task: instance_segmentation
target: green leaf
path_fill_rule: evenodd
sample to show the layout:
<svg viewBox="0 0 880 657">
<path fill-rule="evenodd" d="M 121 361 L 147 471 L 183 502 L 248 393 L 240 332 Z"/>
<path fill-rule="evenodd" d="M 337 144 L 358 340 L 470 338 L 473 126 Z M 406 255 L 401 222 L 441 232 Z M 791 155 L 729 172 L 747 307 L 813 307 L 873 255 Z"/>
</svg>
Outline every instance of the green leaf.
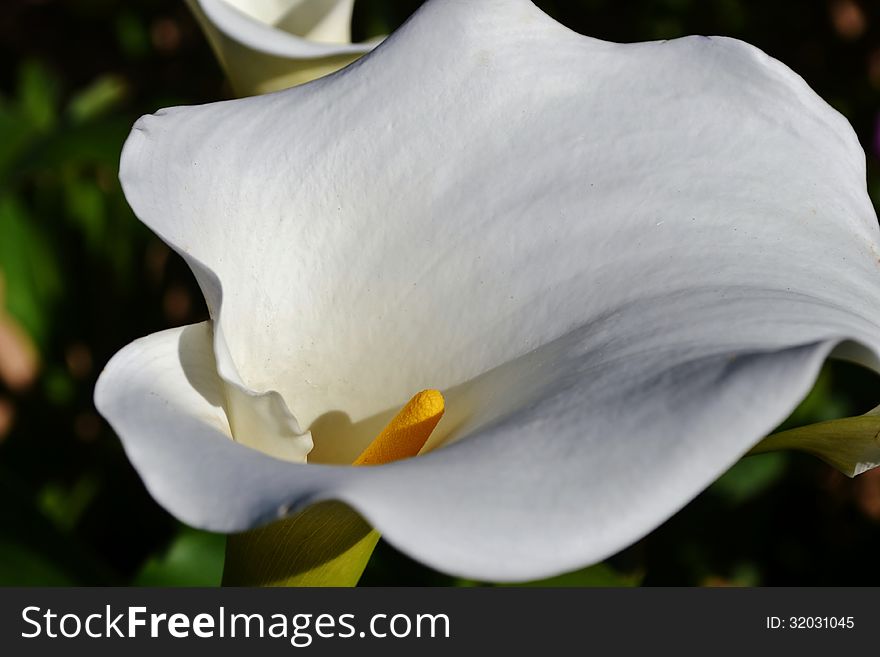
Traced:
<svg viewBox="0 0 880 657">
<path fill-rule="evenodd" d="M 79 177 L 69 177 L 64 184 L 66 213 L 68 218 L 81 232 L 90 251 L 94 253 L 99 251 L 105 244 L 105 238 L 108 232 L 105 196 L 93 180 L 83 179 Z"/>
<path fill-rule="evenodd" d="M 99 481 L 92 475 L 83 475 L 72 485 L 66 485 L 56 482 L 47 483 L 41 490 L 38 499 L 38 505 L 45 516 L 51 520 L 60 531 L 65 532 L 72 530 L 97 494 L 100 486 Z"/>
<path fill-rule="evenodd" d="M 50 307 L 61 293 L 62 287 L 60 271 L 49 240 L 39 228 L 33 218 L 16 198 L 0 197 L 0 269 L 4 275 L 7 311 L 20 321 L 27 332 L 39 345 L 44 346 L 50 329 L 48 321 L 51 316 Z"/>
<path fill-rule="evenodd" d="M 0 582 L 4 586 L 70 586 L 78 583 L 56 564 L 45 557 L 24 546 L 0 537 Z"/>
<path fill-rule="evenodd" d="M 82 123 L 100 117 L 117 107 L 125 98 L 128 93 L 128 86 L 125 80 L 119 76 L 107 74 L 99 77 L 87 87 L 77 92 L 68 104 L 67 113 L 73 123 Z"/>
<path fill-rule="evenodd" d="M 14 108 L 0 98 L 0 184 L 5 184 L 6 173 L 20 156 L 28 148 L 35 136 L 35 133 L 27 121 L 22 118 Z"/>
<path fill-rule="evenodd" d="M 863 415 L 821 422 L 780 432 L 767 437 L 756 446 L 750 453 L 755 454 L 778 450 L 791 449 L 807 452 L 821 459 L 850 477 L 855 476 L 880 465 L 880 406 Z"/>
<path fill-rule="evenodd" d="M 20 467 L 10 463 L 0 459 L 0 498 L 4 499 L 0 507 L 0 586 L 21 585 L 119 585 L 119 580 L 106 563 L 99 560 L 88 543 L 83 543 L 75 533 L 62 531 L 55 522 L 45 516 L 30 487 L 30 482 L 21 477 Z"/>
<path fill-rule="evenodd" d="M 46 171 L 56 171 L 61 164 L 66 168 L 99 165 L 111 169 L 115 174 L 122 146 L 131 127 L 130 120 L 126 117 L 108 117 L 101 121 L 65 127 L 48 135 L 31 149 L 20 165 L 20 176 Z"/>
<path fill-rule="evenodd" d="M 187 527 L 182 528 L 171 544 L 164 553 L 151 557 L 143 566 L 132 582 L 133 586 L 216 586 L 220 583 L 223 569 L 225 542 L 224 535 L 200 531 Z"/>
<path fill-rule="evenodd" d="M 41 64 L 31 59 L 23 63 L 19 72 L 18 101 L 20 112 L 34 128 L 42 132 L 47 132 L 57 123 L 59 88 L 57 79 Z"/>
<path fill-rule="evenodd" d="M 710 487 L 711 492 L 725 499 L 728 503 L 736 505 L 749 501 L 764 492 L 784 475 L 787 464 L 787 455 L 783 453 L 773 453 L 752 456 L 739 461 Z"/>
<path fill-rule="evenodd" d="M 115 26 L 117 39 L 125 55 L 132 59 L 140 59 L 150 52 L 150 37 L 141 17 L 130 11 L 122 11 L 117 17 Z"/>
<path fill-rule="evenodd" d="M 76 395 L 76 385 L 66 369 L 56 365 L 48 368 L 44 373 L 42 377 L 43 390 L 46 397 L 51 404 L 56 407 L 65 406 L 71 404 Z"/>
<path fill-rule="evenodd" d="M 379 539 L 379 535 L 351 508 L 340 502 L 331 501 L 318 503 L 291 517 L 259 529 L 228 536 L 223 586 L 288 586 L 293 587 L 332 586 L 347 587 L 356 585 Z"/>
</svg>

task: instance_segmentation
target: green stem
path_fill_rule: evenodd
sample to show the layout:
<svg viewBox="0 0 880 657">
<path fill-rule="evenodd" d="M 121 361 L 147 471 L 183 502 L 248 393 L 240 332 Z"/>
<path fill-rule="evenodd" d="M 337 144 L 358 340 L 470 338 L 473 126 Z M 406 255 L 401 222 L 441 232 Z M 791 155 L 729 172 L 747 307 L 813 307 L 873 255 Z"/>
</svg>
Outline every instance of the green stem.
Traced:
<svg viewBox="0 0 880 657">
<path fill-rule="evenodd" d="M 354 510 L 340 502 L 331 501 L 318 503 L 295 515 L 262 528 L 228 536 L 223 581 L 223 586 L 280 586 L 295 587 L 326 586 L 349 587 L 357 584 L 379 538 L 379 533 L 371 528 Z"/>
</svg>

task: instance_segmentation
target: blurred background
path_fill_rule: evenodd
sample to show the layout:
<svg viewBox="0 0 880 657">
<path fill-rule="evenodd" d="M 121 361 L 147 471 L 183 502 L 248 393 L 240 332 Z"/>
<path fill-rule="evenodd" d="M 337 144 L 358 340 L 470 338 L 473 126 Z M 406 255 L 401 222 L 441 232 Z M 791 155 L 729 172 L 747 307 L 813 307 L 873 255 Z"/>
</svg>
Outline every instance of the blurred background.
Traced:
<svg viewBox="0 0 880 657">
<path fill-rule="evenodd" d="M 117 182 L 117 157 L 135 118 L 165 106 L 206 102 L 232 96 L 207 43 L 182 0 L 4 0 L 0 5 L 0 585 L 213 585 L 220 582 L 225 537 L 184 528 L 153 502 L 125 457 L 117 439 L 93 409 L 92 392 L 98 372 L 114 352 L 138 336 L 206 318 L 204 303 L 186 266 L 132 216 Z M 781 453 L 746 458 L 662 527 L 609 562 L 549 581 L 557 585 L 878 585 L 880 576 L 874 562 L 880 551 L 880 469 L 851 481 L 807 455 Z M 693 33 L 727 35 L 747 40 L 790 66 L 851 121 L 868 155 L 868 184 L 876 205 L 880 199 L 880 4 L 873 0 L 548 0 L 535 3 L 577 32 L 619 42 L 664 39 Z M 829 363 L 811 394 L 787 423 L 791 426 L 865 412 L 880 402 L 879 379 L 855 366 Z M 434 573 L 380 543 L 361 585 L 477 585 Z M 390 32 L 421 4 L 414 0 L 357 0 L 354 21 L 355 40 Z"/>
</svg>

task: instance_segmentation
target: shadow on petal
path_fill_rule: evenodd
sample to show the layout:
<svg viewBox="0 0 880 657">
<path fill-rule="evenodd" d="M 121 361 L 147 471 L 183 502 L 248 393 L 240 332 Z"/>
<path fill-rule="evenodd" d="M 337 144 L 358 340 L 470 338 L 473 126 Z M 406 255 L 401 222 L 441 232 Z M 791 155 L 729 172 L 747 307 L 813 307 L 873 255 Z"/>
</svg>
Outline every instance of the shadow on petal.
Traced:
<svg viewBox="0 0 880 657">
<path fill-rule="evenodd" d="M 195 391 L 199 393 L 210 405 L 219 408 L 225 408 L 225 401 L 221 381 L 217 373 L 216 362 L 213 351 L 210 323 L 200 323 L 185 327 L 181 332 L 178 343 L 178 353 L 182 370 L 187 380 Z"/>
</svg>

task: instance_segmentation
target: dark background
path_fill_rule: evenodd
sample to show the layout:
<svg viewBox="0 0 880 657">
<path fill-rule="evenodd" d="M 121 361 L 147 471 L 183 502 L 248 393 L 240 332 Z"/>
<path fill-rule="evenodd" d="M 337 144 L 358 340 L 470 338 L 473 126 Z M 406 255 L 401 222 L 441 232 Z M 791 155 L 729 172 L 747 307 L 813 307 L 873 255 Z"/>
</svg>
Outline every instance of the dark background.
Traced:
<svg viewBox="0 0 880 657">
<path fill-rule="evenodd" d="M 217 584 L 222 567 L 224 537 L 184 528 L 153 502 L 125 457 L 117 439 L 92 408 L 92 392 L 97 373 L 115 351 L 138 336 L 205 318 L 204 303 L 185 265 L 132 216 L 115 179 L 121 145 L 136 117 L 164 106 L 201 103 L 232 95 L 203 37 L 182 0 L 4 0 L 0 5 L 0 584 Z M 880 581 L 880 469 L 851 481 L 811 457 L 782 453 L 747 458 L 657 531 L 607 563 L 553 580 L 559 585 L 877 585 Z M 852 122 L 868 156 L 869 189 L 876 203 L 880 193 L 880 6 L 872 0 L 751 1 L 747 0 L 550 0 L 536 3 L 575 31 L 618 42 L 663 39 L 694 33 L 728 35 L 749 41 L 790 66 Z M 863 412 L 880 402 L 878 378 L 854 366 L 827 365 L 814 390 L 787 424 L 794 425 Z M 361 583 L 471 585 L 428 570 L 381 543 Z M 421 3 L 409 0 L 357 0 L 354 24 L 355 39 L 389 32 Z"/>
</svg>

